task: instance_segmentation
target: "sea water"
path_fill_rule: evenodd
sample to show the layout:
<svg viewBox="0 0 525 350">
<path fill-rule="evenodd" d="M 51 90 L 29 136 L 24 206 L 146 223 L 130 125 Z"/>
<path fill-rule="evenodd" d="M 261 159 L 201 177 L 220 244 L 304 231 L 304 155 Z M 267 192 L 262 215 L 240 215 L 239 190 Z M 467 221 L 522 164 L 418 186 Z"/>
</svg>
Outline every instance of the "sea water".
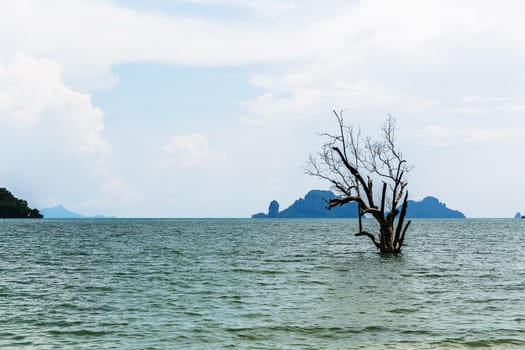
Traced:
<svg viewBox="0 0 525 350">
<path fill-rule="evenodd" d="M 357 229 L 356 220 L 0 220 L 0 348 L 20 349 L 374 349 L 525 348 L 525 220 L 415 220 L 408 233 L 405 248 L 400 256 L 378 254 L 368 238 L 352 236 Z"/>
</svg>

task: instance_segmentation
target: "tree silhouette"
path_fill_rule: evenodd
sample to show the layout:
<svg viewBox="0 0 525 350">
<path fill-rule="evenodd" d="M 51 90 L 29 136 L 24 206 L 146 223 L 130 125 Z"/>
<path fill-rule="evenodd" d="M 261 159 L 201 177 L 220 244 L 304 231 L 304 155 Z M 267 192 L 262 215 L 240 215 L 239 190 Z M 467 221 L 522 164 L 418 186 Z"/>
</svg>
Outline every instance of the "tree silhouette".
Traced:
<svg viewBox="0 0 525 350">
<path fill-rule="evenodd" d="M 306 170 L 307 174 L 321 178 L 330 182 L 333 190 L 340 196 L 327 200 L 329 209 L 351 202 L 357 202 L 359 207 L 359 231 L 354 235 L 368 237 L 382 253 L 400 253 L 410 221 L 404 222 L 407 206 L 408 194 L 406 190 L 407 184 L 404 178 L 410 169 L 395 143 L 395 119 L 389 115 L 381 130 L 381 137 L 378 142 L 369 137 L 363 137 L 359 128 L 344 123 L 342 112 L 333 111 L 338 123 L 338 132 L 334 134 L 326 133 L 321 134 L 326 140 L 320 153 L 310 156 L 309 164 Z M 376 235 L 363 229 L 361 217 L 366 214 L 371 215 L 379 225 L 379 231 Z M 382 185 L 380 192 L 374 193 L 374 181 L 381 181 Z"/>
</svg>

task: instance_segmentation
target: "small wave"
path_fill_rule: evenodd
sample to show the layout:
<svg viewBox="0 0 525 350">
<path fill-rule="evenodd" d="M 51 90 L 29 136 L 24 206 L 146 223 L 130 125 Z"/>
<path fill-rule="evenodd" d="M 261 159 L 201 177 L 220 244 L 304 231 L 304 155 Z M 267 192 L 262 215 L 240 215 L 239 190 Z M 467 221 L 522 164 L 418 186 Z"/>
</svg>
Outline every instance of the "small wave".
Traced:
<svg viewBox="0 0 525 350">
<path fill-rule="evenodd" d="M 235 268 L 231 270 L 231 272 L 236 273 L 249 273 L 267 275 L 276 275 L 283 274 L 283 272 L 282 271 L 274 270 L 261 270 L 253 269 L 239 268 Z"/>
<path fill-rule="evenodd" d="M 463 344 L 468 347 L 474 348 L 483 347 L 491 348 L 503 346 L 521 346 L 519 347 L 525 346 L 525 340 L 521 340 L 512 338 L 506 338 L 502 339 L 494 339 L 484 340 L 468 341 Z"/>
<path fill-rule="evenodd" d="M 369 326 L 362 329 L 362 332 L 378 332 L 387 331 L 388 329 L 384 327 L 380 326 L 375 326 Z"/>
<path fill-rule="evenodd" d="M 230 328 L 224 329 L 228 332 L 236 334 L 240 334 L 249 333 L 256 334 L 280 333 L 278 332 L 287 333 L 292 333 L 302 335 L 315 335 L 321 337 L 325 334 L 330 334 L 331 337 L 335 334 L 356 334 L 362 331 L 345 327 L 304 327 L 289 325 L 284 325 L 282 326 L 255 327 L 251 328 L 246 327 Z M 373 326 L 371 327 L 365 327 L 366 330 L 376 329 L 380 330 L 384 328 Z"/>
<path fill-rule="evenodd" d="M 88 286 L 90 285 L 84 287 L 84 288 L 86 292 L 95 291 L 106 292 L 110 292 L 115 291 L 115 288 L 110 285 L 94 286 L 95 285 Z"/>
<path fill-rule="evenodd" d="M 414 335 L 430 336 L 434 336 L 437 334 L 431 331 L 425 330 L 408 329 L 404 329 L 406 330 L 402 330 L 399 332 L 403 334 Z"/>
<path fill-rule="evenodd" d="M 83 324 L 83 322 L 79 321 L 38 321 L 40 322 L 35 322 L 34 325 L 38 327 L 58 327 L 62 328 L 75 326 L 79 326 Z"/>
<path fill-rule="evenodd" d="M 98 337 L 113 334 L 113 332 L 109 331 L 101 331 L 103 330 L 98 331 L 85 329 L 77 329 L 75 330 L 50 330 L 49 329 L 48 334 L 55 336 L 59 336 L 64 335 L 68 336 L 69 335 L 83 337 L 83 336 L 88 337 Z"/>
<path fill-rule="evenodd" d="M 388 310 L 389 313 L 402 314 L 406 314 L 413 313 L 419 311 L 418 309 L 412 308 L 396 308 L 394 309 Z"/>
<path fill-rule="evenodd" d="M 439 349 L 444 348 L 456 347 L 463 348 L 478 348 L 503 349 L 507 349 L 510 347 L 523 348 L 525 345 L 525 340 L 512 338 L 490 339 L 468 340 L 463 337 L 452 339 L 445 339 L 441 341 L 433 342 L 429 344 L 434 347 Z"/>
</svg>

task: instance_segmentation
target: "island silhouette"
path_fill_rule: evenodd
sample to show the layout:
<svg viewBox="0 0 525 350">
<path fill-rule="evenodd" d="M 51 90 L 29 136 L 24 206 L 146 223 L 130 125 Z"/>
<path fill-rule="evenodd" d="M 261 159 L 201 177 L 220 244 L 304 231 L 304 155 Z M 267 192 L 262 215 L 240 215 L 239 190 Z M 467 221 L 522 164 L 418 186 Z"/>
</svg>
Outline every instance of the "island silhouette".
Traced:
<svg viewBox="0 0 525 350">
<path fill-rule="evenodd" d="M 310 190 L 304 197 L 297 200 L 284 210 L 279 211 L 280 204 L 275 200 L 272 200 L 269 205 L 267 213 L 258 213 L 251 216 L 256 219 L 263 218 L 357 218 L 358 214 L 357 203 L 352 202 L 342 206 L 335 207 L 330 210 L 327 209 L 327 200 L 338 196 L 331 191 L 323 190 Z M 440 202 L 436 197 L 428 196 L 419 201 L 409 200 L 406 217 L 409 218 L 467 218 L 461 211 L 448 208 L 445 203 Z"/>
<path fill-rule="evenodd" d="M 0 188 L 0 218 L 41 218 L 43 217 L 37 209 L 33 209 L 29 207 L 27 201 L 20 199 L 16 197 L 9 191 L 5 188 Z"/>
</svg>

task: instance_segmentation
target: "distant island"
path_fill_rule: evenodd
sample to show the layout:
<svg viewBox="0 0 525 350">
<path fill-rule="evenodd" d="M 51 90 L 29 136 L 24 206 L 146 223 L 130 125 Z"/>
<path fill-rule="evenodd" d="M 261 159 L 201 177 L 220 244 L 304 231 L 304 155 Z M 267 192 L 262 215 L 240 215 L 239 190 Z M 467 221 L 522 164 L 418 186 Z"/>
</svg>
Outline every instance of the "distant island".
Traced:
<svg viewBox="0 0 525 350">
<path fill-rule="evenodd" d="M 27 202 L 24 200 L 16 198 L 12 193 L 5 188 L 0 188 L 0 218 L 43 218 L 42 214 L 37 209 L 33 209 L 29 207 Z"/>
<path fill-rule="evenodd" d="M 258 219 L 265 218 L 358 218 L 357 203 L 349 203 L 340 207 L 336 207 L 331 210 L 326 209 L 327 204 L 326 200 L 337 196 L 331 191 L 319 190 L 312 190 L 307 193 L 305 197 L 297 200 L 291 205 L 283 211 L 279 211 L 279 203 L 275 200 L 271 201 L 267 213 L 259 213 L 252 215 L 252 218 Z M 435 197 L 429 196 L 420 201 L 409 200 L 406 218 L 466 218 L 462 212 L 448 208 Z"/>
<path fill-rule="evenodd" d="M 408 200 L 407 214 L 406 217 L 409 218 L 453 218 L 457 219 L 466 218 L 466 216 L 460 211 L 447 208 L 446 204 L 442 203 L 436 198 L 431 196 L 428 196 L 419 201 Z"/>
<path fill-rule="evenodd" d="M 321 190 L 311 190 L 306 194 L 304 198 L 297 199 L 293 204 L 283 211 L 279 211 L 279 203 L 275 200 L 270 203 L 269 207 L 268 214 L 260 213 L 252 215 L 252 218 L 358 218 L 357 203 L 350 203 L 344 206 L 336 207 L 331 210 L 326 209 L 327 204 L 325 200 L 327 200 L 336 196 L 333 192 Z"/>
<path fill-rule="evenodd" d="M 109 218 L 101 215 L 91 216 L 87 216 L 77 213 L 71 211 L 67 209 L 62 205 L 59 205 L 54 207 L 41 209 L 41 212 L 46 219 L 50 218 L 57 219 L 57 218 L 64 219 L 96 219 Z"/>
</svg>

